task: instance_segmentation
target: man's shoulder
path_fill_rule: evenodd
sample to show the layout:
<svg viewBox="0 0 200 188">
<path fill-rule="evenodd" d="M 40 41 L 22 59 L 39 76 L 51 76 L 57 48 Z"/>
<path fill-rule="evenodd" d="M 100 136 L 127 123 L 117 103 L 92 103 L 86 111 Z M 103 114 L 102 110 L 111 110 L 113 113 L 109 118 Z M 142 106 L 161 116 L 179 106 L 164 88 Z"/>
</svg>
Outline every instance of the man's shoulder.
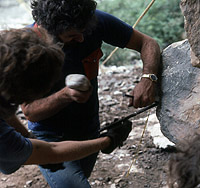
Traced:
<svg viewBox="0 0 200 188">
<path fill-rule="evenodd" d="M 21 167 L 24 163 L 30 156 L 32 152 L 32 145 L 30 140 L 26 138 L 23 137 L 20 133 L 16 132 L 14 128 L 9 125 L 2 119 L 0 119 L 0 172 L 2 172 L 5 174 L 10 174 L 14 172 Z"/>
<path fill-rule="evenodd" d="M 112 25 L 115 24 L 113 25 L 117 25 L 119 24 L 120 26 L 121 21 L 122 20 L 120 20 L 116 17 L 106 12 L 100 10 L 96 10 L 95 13 L 95 14 L 97 21 L 97 28 L 95 29 L 99 30 L 99 28 L 101 32 L 102 28 L 104 30 L 108 30 L 106 29 L 110 30 L 111 29 L 112 31 Z"/>
<path fill-rule="evenodd" d="M 107 13 L 103 11 L 96 9 L 95 12 L 96 17 L 97 16 L 102 15 L 106 15 Z"/>
<path fill-rule="evenodd" d="M 0 139 L 1 137 L 1 136 L 5 135 L 9 132 L 14 130 L 14 128 L 9 125 L 0 117 Z"/>
<path fill-rule="evenodd" d="M 131 26 L 115 16 L 106 12 L 104 12 L 100 10 L 96 10 L 95 13 L 95 17 L 96 15 L 98 25 L 103 25 L 104 28 L 108 28 L 110 29 L 114 26 L 115 28 L 114 29 L 120 28 L 125 29 L 132 30 L 132 26 Z"/>
<path fill-rule="evenodd" d="M 99 21 L 99 18 L 101 20 L 108 19 L 112 17 L 114 18 L 114 16 L 108 13 L 97 9 L 95 12 L 95 15 Z"/>
</svg>

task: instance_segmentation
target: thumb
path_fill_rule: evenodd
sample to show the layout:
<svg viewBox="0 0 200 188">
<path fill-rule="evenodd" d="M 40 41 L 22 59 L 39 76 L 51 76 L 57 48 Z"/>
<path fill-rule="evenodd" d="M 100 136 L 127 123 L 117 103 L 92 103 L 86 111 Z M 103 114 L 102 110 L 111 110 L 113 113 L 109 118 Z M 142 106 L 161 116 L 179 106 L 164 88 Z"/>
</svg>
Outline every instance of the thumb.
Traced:
<svg viewBox="0 0 200 188">
<path fill-rule="evenodd" d="M 133 106 L 134 102 L 134 91 L 133 89 L 132 94 L 133 97 L 129 99 L 128 107 L 129 107 Z"/>
</svg>

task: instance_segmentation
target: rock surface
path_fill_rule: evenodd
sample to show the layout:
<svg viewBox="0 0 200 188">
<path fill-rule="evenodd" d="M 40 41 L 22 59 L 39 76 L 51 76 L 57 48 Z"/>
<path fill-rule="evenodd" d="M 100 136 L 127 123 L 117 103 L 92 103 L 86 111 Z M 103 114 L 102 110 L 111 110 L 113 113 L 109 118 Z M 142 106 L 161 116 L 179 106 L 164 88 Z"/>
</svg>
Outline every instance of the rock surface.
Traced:
<svg viewBox="0 0 200 188">
<path fill-rule="evenodd" d="M 180 42 L 174 43 L 168 47 L 164 50 L 162 55 L 163 61 L 163 69 L 161 79 L 161 87 L 160 85 L 161 93 L 161 98 L 160 105 L 157 109 L 157 116 L 160 122 L 161 126 L 161 130 L 166 137 L 171 141 L 175 143 L 184 138 L 192 134 L 199 127 L 200 119 L 199 113 L 200 115 L 200 70 L 192 66 L 190 62 L 190 46 L 187 40 L 185 40 Z"/>
<path fill-rule="evenodd" d="M 185 28 L 187 35 L 191 48 L 192 57 L 191 59 L 192 65 L 200 68 L 200 47 L 199 49 L 200 43 L 200 18 L 199 20 L 200 12 L 200 0 L 182 0 L 181 3 L 181 9 L 184 15 L 185 19 Z"/>
</svg>

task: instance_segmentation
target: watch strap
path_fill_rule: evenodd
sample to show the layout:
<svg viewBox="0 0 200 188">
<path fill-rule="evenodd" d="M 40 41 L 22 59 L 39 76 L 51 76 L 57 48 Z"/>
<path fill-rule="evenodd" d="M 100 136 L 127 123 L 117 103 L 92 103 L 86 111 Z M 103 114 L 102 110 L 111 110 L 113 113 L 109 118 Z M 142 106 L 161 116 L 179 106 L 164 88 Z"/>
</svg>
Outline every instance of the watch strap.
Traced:
<svg viewBox="0 0 200 188">
<path fill-rule="evenodd" d="M 154 74 L 144 74 L 143 73 L 142 78 L 147 78 L 154 82 L 157 82 L 158 79 L 156 75 Z"/>
</svg>

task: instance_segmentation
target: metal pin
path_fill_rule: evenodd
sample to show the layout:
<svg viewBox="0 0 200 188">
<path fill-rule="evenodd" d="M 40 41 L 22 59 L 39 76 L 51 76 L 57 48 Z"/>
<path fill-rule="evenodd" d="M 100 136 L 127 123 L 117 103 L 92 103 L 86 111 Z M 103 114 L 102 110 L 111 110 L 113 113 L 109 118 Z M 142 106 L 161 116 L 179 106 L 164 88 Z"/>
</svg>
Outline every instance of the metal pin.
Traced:
<svg viewBox="0 0 200 188">
<path fill-rule="evenodd" d="M 123 97 L 135 98 L 134 97 L 134 96 L 126 94 L 127 93 L 123 93 Z"/>
</svg>

